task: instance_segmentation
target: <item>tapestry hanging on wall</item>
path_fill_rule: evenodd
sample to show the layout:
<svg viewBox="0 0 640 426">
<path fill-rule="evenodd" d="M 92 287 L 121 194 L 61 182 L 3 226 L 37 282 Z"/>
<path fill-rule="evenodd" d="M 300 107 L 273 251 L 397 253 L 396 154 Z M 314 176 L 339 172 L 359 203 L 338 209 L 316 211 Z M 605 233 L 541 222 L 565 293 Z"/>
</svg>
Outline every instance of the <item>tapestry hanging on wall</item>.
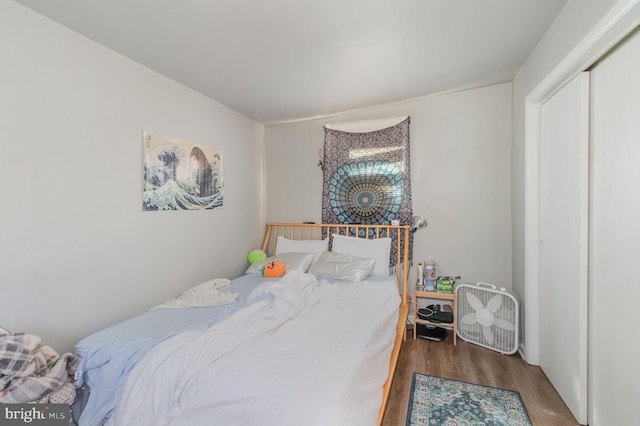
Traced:
<svg viewBox="0 0 640 426">
<path fill-rule="evenodd" d="M 390 224 L 395 220 L 404 225 L 411 224 L 413 219 L 411 197 L 409 127 L 411 118 L 407 117 L 397 124 L 378 130 L 367 132 L 350 132 L 338 130 L 325 126 L 325 139 L 323 149 L 323 186 L 322 219 L 323 223 L 369 224 Z M 397 243 L 392 240 L 392 250 L 397 250 Z M 358 237 L 365 237 L 363 229 Z M 394 262 L 396 256 L 391 256 Z M 410 258 L 412 251 L 409 247 Z"/>
<path fill-rule="evenodd" d="M 223 206 L 223 197 L 222 151 L 215 149 L 168 137 L 154 134 L 143 131 L 143 211 L 213 209 Z"/>
</svg>

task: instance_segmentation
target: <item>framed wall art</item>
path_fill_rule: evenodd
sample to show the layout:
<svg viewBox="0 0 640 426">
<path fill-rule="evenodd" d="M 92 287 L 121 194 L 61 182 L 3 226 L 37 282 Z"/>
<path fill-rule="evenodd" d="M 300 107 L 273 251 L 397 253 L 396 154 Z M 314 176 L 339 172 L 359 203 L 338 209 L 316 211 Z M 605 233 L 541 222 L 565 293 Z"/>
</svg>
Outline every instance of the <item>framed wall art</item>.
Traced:
<svg viewBox="0 0 640 426">
<path fill-rule="evenodd" d="M 212 209 L 222 207 L 224 195 L 223 186 L 223 154 L 221 150 L 177 139 L 143 131 L 143 211 L 182 210 L 189 210 Z"/>
</svg>

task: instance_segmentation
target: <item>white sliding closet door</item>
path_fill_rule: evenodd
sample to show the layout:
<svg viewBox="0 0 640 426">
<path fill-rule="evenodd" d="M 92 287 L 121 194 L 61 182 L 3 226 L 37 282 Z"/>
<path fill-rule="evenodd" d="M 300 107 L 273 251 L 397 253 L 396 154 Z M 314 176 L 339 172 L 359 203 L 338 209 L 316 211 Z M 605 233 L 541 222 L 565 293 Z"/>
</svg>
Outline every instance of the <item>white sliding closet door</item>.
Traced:
<svg viewBox="0 0 640 426">
<path fill-rule="evenodd" d="M 587 322 L 588 284 L 588 220 L 589 84 L 589 73 L 582 73 L 541 106 L 540 180 L 540 325 L 540 365 L 577 420 L 582 424 L 587 424 L 587 346 L 588 326 Z"/>
<path fill-rule="evenodd" d="M 640 36 L 636 34 L 595 67 L 591 74 L 592 112 L 590 220 L 590 289 L 589 312 L 590 325 L 589 338 L 589 418 L 591 426 L 628 426 L 640 424 L 638 413 L 640 401 L 640 124 Z"/>
</svg>

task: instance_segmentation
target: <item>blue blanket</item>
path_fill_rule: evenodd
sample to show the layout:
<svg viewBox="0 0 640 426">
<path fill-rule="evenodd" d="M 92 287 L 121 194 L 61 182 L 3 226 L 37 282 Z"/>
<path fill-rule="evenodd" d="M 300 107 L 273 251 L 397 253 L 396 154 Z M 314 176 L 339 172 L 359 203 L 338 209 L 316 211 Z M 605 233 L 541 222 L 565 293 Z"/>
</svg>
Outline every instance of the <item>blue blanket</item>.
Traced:
<svg viewBox="0 0 640 426">
<path fill-rule="evenodd" d="M 131 370 L 149 350 L 162 341 L 185 331 L 204 330 L 219 322 L 241 308 L 246 304 L 246 296 L 258 283 L 264 280 L 258 273 L 237 278 L 225 291 L 241 293 L 239 299 L 231 304 L 217 307 L 174 309 L 158 309 L 152 310 L 87 337 L 76 344 L 76 351 L 82 358 L 76 374 L 75 387 L 88 386 L 90 393 L 79 419 L 79 425 L 91 426 L 104 424 L 111 415 L 120 397 L 125 382 Z"/>
</svg>

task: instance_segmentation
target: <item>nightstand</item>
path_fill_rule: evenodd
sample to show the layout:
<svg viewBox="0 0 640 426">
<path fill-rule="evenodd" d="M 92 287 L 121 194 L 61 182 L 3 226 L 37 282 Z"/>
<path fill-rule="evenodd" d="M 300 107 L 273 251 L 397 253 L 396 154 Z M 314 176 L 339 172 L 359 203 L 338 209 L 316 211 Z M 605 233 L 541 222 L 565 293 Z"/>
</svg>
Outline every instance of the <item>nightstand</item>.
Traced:
<svg viewBox="0 0 640 426">
<path fill-rule="evenodd" d="M 433 291 L 416 290 L 415 288 L 413 296 L 413 316 L 414 322 L 413 333 L 414 341 L 416 338 L 417 324 L 431 325 L 452 330 L 453 336 L 453 344 L 456 345 L 456 332 L 457 316 L 456 297 L 455 293 L 440 293 Z M 451 323 L 436 323 L 421 319 L 417 317 L 418 305 L 418 299 L 421 298 L 443 300 L 447 300 L 452 302 L 453 322 Z"/>
</svg>

